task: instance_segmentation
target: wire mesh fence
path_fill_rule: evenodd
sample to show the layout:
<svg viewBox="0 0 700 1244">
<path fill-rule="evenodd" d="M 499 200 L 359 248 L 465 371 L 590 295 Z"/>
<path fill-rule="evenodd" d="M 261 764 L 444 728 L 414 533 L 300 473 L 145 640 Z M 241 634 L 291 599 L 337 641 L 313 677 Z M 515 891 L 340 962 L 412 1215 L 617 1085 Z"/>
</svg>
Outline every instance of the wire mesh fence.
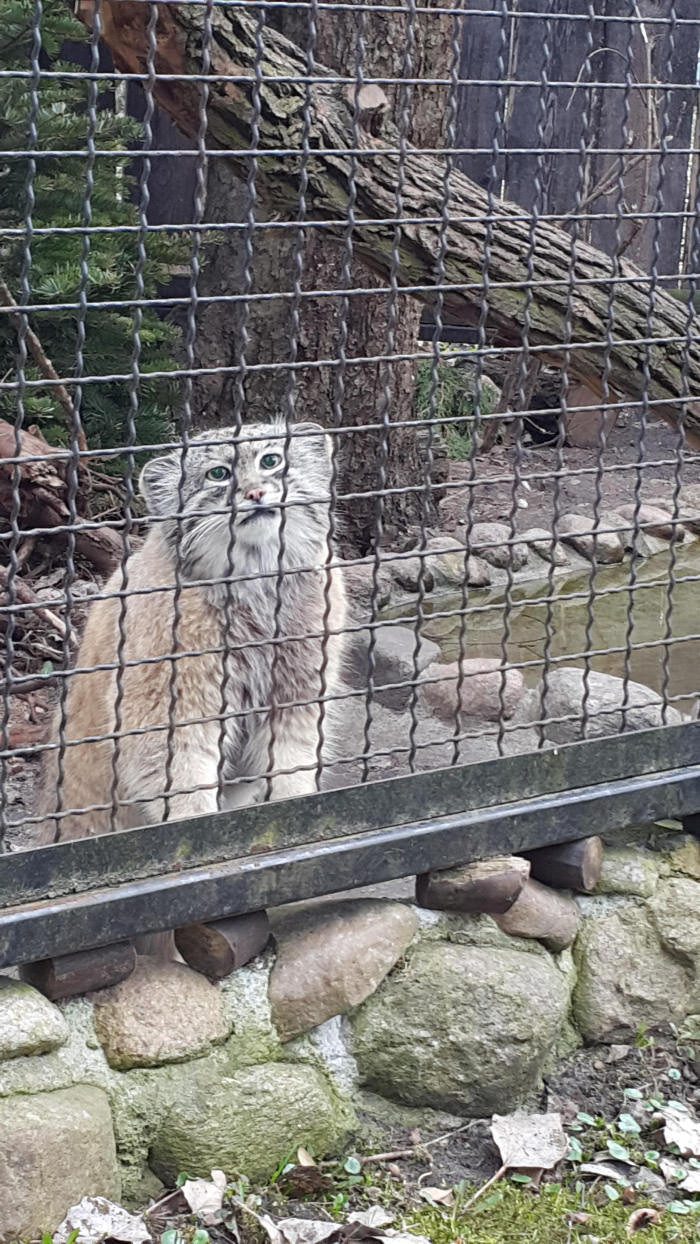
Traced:
<svg viewBox="0 0 700 1244">
<path fill-rule="evenodd" d="M 11 0 L 0 45 L 0 517 L 3 650 L 1 832 L 4 846 L 15 849 L 520 753 L 691 719 L 700 690 L 696 585 L 700 576 L 700 341 L 696 309 L 700 230 L 697 171 L 700 25 L 692 0 L 425 5 L 219 0 L 179 4 L 81 0 L 74 15 L 62 0 Z"/>
</svg>

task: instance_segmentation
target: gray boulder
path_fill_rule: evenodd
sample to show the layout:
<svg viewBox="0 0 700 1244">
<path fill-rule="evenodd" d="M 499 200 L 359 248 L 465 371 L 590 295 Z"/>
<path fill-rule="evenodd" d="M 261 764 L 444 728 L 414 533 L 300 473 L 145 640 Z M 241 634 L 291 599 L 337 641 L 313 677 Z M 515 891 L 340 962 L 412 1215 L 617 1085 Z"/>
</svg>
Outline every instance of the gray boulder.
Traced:
<svg viewBox="0 0 700 1244">
<path fill-rule="evenodd" d="M 389 977 L 380 988 L 355 1014 L 353 1047 L 361 1077 L 369 1088 L 393 1100 L 410 1105 L 425 1105 L 475 1116 L 509 1112 L 537 1087 L 542 1072 L 562 1032 L 566 1020 L 569 990 L 565 978 L 547 954 L 520 953 L 517 949 L 459 945 L 439 941 L 418 946 L 401 972 Z"/>
<path fill-rule="evenodd" d="M 375 696 L 379 703 L 398 711 L 406 707 L 410 702 L 412 689 L 411 684 L 426 667 L 440 658 L 440 648 L 432 641 L 420 635 L 416 646 L 416 632 L 411 628 L 396 624 L 381 624 L 374 629 L 375 640 L 373 651 Z M 348 634 L 345 680 L 354 690 L 367 689 L 370 666 L 369 656 L 371 632 L 368 627 Z M 408 684 L 403 686 L 391 686 L 387 684 Z"/>
<path fill-rule="evenodd" d="M 593 738 L 616 734 L 626 730 L 639 730 L 663 725 L 663 699 L 644 683 L 628 682 L 626 697 L 624 679 L 589 670 L 587 682 L 586 712 L 587 716 L 586 737 Z M 555 743 L 571 742 L 583 737 L 584 670 L 563 666 L 548 673 L 544 712 L 545 718 L 569 718 L 569 720 L 551 721 L 544 725 L 545 736 Z M 683 720 L 679 712 L 670 706 L 666 708 L 666 724 L 678 724 Z M 622 709 L 625 704 L 624 719 Z"/>
</svg>

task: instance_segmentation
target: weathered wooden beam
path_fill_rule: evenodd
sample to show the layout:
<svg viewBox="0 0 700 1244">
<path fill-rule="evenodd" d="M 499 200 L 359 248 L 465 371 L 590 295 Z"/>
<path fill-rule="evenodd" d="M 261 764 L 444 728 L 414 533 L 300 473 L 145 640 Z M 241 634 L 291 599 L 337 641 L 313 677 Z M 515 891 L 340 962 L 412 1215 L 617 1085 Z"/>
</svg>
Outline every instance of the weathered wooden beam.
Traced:
<svg viewBox="0 0 700 1244">
<path fill-rule="evenodd" d="M 235 153 L 259 152 L 256 185 L 272 209 L 295 219 L 303 185 L 307 220 L 326 221 L 325 236 L 342 240 L 354 188 L 356 196 L 353 252 L 384 277 L 390 275 L 395 241 L 398 247 L 397 282 L 430 303 L 440 260 L 444 311 L 458 323 L 477 323 L 482 302 L 484 253 L 489 254 L 488 327 L 493 345 L 520 348 L 526 304 L 530 354 L 557 363 L 566 355 L 568 372 L 601 394 L 603 372 L 613 393 L 650 403 L 649 410 L 677 425 L 682 411 L 685 435 L 700 446 L 700 340 L 686 308 L 656 286 L 649 276 L 624 259 L 614 260 L 545 220 L 534 221 L 515 204 L 494 202 L 461 172 L 449 169 L 449 219 L 443 228 L 445 161 L 401 145 L 396 128 L 387 120 L 379 137 L 353 125 L 353 98 L 323 65 L 314 64 L 315 83 L 309 84 L 305 53 L 268 25 L 259 39 L 257 12 L 242 6 L 213 7 L 158 3 L 155 71 L 177 79 L 155 79 L 154 98 L 186 136 L 199 137 L 202 87 L 191 75 L 219 75 L 207 83 L 206 142 L 211 147 L 232 152 L 233 168 L 246 176 L 249 162 Z M 138 0 L 103 0 L 100 30 L 119 70 L 149 75 L 149 6 Z M 402 185 L 402 220 L 396 223 L 396 185 Z M 90 25 L 92 8 L 85 2 L 79 14 Z M 615 333 L 608 333 L 612 299 Z M 694 399 L 680 404 L 685 388 Z"/>
<path fill-rule="evenodd" d="M 549 949 L 555 952 L 561 951 L 571 945 L 576 935 L 580 918 L 579 910 L 573 900 L 533 880 L 528 880 L 519 897 L 507 912 L 493 917 L 503 931 L 515 936 L 540 940 Z"/>
<path fill-rule="evenodd" d="M 506 912 L 518 898 L 530 873 L 530 866 L 527 860 L 515 855 L 478 861 L 452 869 L 429 872 L 416 877 L 416 901 L 423 907 L 438 910 L 492 914 Z"/>
<path fill-rule="evenodd" d="M 175 945 L 181 956 L 190 967 L 213 979 L 222 979 L 236 969 L 246 964 L 263 950 L 269 939 L 270 927 L 266 911 L 257 911 L 216 921 L 193 923 L 175 930 Z"/>
<path fill-rule="evenodd" d="M 603 842 L 599 836 L 591 836 L 583 839 L 550 847 L 546 847 L 527 853 L 527 858 L 530 862 L 532 877 L 545 884 L 561 889 L 568 889 L 586 893 L 593 892 L 600 878 L 603 856 Z"/>
<path fill-rule="evenodd" d="M 20 969 L 20 975 L 23 980 L 31 984 L 52 1001 L 80 995 L 114 985 L 127 978 L 134 969 L 136 962 L 136 952 L 131 942 L 122 942 L 103 947 L 45 959 L 24 965 Z"/>
</svg>

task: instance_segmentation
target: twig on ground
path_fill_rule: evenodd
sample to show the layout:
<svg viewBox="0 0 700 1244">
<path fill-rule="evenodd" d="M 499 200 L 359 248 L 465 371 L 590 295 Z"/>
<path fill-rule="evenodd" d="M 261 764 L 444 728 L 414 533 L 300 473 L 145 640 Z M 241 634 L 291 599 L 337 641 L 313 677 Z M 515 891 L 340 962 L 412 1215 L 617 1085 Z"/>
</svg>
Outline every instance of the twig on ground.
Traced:
<svg viewBox="0 0 700 1244">
<path fill-rule="evenodd" d="M 461 1210 L 466 1210 L 472 1206 L 483 1194 L 506 1174 L 509 1168 L 508 1164 L 503 1164 L 486 1183 L 481 1186 L 461 1207 Z"/>
</svg>

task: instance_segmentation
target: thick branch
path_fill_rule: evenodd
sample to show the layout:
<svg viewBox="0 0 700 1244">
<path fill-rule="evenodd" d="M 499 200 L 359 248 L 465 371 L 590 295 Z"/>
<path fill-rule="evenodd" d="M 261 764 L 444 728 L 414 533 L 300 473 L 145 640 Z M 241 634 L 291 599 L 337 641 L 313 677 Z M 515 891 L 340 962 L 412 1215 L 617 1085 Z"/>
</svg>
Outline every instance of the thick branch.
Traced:
<svg viewBox="0 0 700 1244">
<path fill-rule="evenodd" d="M 652 290 L 650 278 L 626 260 L 614 265 L 609 257 L 546 222 L 531 223 L 517 206 L 501 202 L 490 209 L 486 194 L 463 174 L 451 171 L 444 262 L 444 309 L 462 322 L 473 325 L 480 316 L 484 255 L 488 249 L 489 328 L 499 345 L 521 347 L 524 320 L 529 319 L 528 341 L 546 359 L 559 362 L 568 353 L 568 371 L 600 393 L 605 370 L 611 390 L 628 399 L 653 402 L 651 411 L 677 424 L 683 413 L 687 438 L 700 446 L 700 338 L 690 330 L 687 309 L 661 290 Z M 348 204 L 353 159 L 343 151 L 353 146 L 352 105 L 344 86 L 328 81 L 307 88 L 307 59 L 296 46 L 266 26 L 262 56 L 256 73 L 256 13 L 229 5 L 213 9 L 210 72 L 221 76 L 208 87 L 207 142 L 213 148 L 243 150 L 251 148 L 256 81 L 261 82 L 257 148 L 265 153 L 258 158 L 259 189 L 274 209 L 292 218 L 297 215 L 307 106 L 309 159 L 306 203 L 308 219 L 342 220 Z M 409 149 L 401 172 L 397 133 L 387 121 L 379 139 L 363 131 L 360 141 L 365 152 L 355 160 L 356 217 L 386 222 L 354 227 L 354 251 L 382 276 L 389 274 L 396 233 L 398 237 L 400 284 L 436 286 L 442 231 L 439 221 L 444 199 L 444 161 Z M 156 72 L 183 75 L 201 73 L 205 6 L 159 4 Z M 101 31 L 121 71 L 147 73 L 149 6 L 136 0 L 104 0 Z M 155 98 L 183 132 L 195 138 L 199 130 L 200 86 L 197 82 L 156 81 Z M 396 185 L 402 184 L 402 222 L 396 231 Z M 698 397 L 682 406 L 678 399 L 685 391 Z M 90 21 L 88 6 L 83 4 L 82 20 Z M 316 76 L 328 72 L 315 65 Z"/>
</svg>

